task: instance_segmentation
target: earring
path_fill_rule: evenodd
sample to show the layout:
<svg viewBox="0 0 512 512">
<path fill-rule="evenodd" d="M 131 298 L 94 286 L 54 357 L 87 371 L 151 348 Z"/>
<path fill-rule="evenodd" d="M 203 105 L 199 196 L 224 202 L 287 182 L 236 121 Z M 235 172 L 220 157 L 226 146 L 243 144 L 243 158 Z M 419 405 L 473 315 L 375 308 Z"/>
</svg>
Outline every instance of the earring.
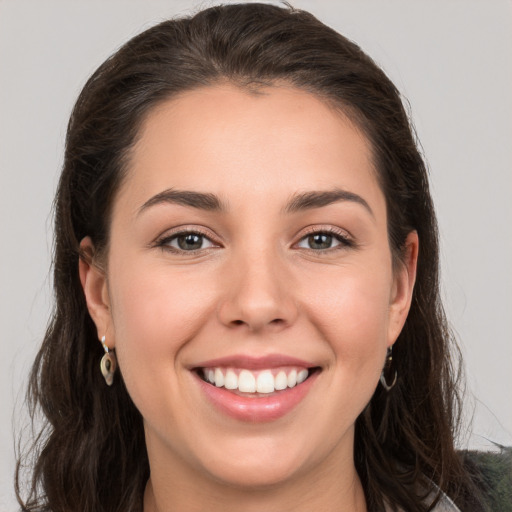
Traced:
<svg viewBox="0 0 512 512">
<path fill-rule="evenodd" d="M 389 384 L 388 384 L 387 378 L 391 376 L 392 370 L 392 347 L 388 347 L 387 352 L 385 364 L 380 377 L 380 382 L 384 389 L 388 392 L 393 388 L 396 383 L 397 379 L 397 370 L 394 371 L 393 381 Z"/>
<path fill-rule="evenodd" d="M 110 386 L 113 384 L 114 375 L 116 370 L 117 364 L 115 354 L 111 352 L 105 342 L 105 336 L 103 336 L 101 340 L 105 353 L 101 359 L 100 366 L 101 372 L 104 378 L 107 385 Z"/>
</svg>

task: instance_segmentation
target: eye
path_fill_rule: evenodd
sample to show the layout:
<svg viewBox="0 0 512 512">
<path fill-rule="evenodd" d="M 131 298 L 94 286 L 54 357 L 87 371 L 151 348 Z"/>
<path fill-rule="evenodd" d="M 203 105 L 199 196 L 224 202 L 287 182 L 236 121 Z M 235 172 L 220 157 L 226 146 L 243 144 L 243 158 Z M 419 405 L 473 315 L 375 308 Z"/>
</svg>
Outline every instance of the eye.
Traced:
<svg viewBox="0 0 512 512">
<path fill-rule="evenodd" d="M 352 244 L 350 240 L 345 236 L 338 233 L 327 231 L 317 231 L 309 234 L 301 239 L 297 245 L 298 247 L 311 250 L 319 251 L 333 249 L 342 246 L 351 246 Z"/>
<path fill-rule="evenodd" d="M 171 236 L 168 236 L 160 240 L 157 245 L 165 249 L 165 248 L 180 252 L 193 252 L 217 246 L 205 235 L 199 232 L 188 231 L 177 233 Z"/>
</svg>

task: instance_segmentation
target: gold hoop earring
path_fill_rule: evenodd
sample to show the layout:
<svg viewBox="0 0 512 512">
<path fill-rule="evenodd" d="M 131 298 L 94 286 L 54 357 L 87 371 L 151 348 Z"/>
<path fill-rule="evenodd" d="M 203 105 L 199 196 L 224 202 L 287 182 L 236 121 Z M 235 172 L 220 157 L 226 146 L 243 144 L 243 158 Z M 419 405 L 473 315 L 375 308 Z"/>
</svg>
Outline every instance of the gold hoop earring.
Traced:
<svg viewBox="0 0 512 512">
<path fill-rule="evenodd" d="M 392 382 L 389 385 L 387 378 L 393 374 L 392 363 L 392 346 L 387 349 L 386 359 L 380 378 L 380 382 L 384 389 L 388 392 L 393 388 L 397 381 L 397 372 L 395 369 Z"/>
<path fill-rule="evenodd" d="M 105 336 L 103 336 L 101 340 L 105 353 L 101 359 L 100 366 L 101 372 L 104 378 L 107 385 L 110 386 L 113 384 L 114 375 L 116 370 L 117 364 L 116 358 L 114 353 L 110 351 L 108 347 L 105 342 Z"/>
</svg>

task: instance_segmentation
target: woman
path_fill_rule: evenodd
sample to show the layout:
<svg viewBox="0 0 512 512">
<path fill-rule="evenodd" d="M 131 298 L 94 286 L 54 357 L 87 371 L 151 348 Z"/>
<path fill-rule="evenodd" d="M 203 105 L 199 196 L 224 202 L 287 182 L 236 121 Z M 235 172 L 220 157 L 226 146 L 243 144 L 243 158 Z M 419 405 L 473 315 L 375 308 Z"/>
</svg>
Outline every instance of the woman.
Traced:
<svg viewBox="0 0 512 512">
<path fill-rule="evenodd" d="M 460 409 L 457 383 L 449 353 L 451 341 L 439 297 L 437 230 L 425 169 L 398 93 L 387 77 L 359 48 L 306 13 L 267 5 L 251 4 L 210 8 L 190 18 L 165 22 L 132 39 L 98 69 L 82 90 L 69 123 L 64 167 L 56 199 L 55 313 L 34 367 L 30 391 L 33 408 L 41 407 L 49 423 L 41 439 L 29 496 L 23 510 L 83 511 L 308 510 L 458 510 L 480 510 L 474 492 L 452 443 Z"/>
</svg>

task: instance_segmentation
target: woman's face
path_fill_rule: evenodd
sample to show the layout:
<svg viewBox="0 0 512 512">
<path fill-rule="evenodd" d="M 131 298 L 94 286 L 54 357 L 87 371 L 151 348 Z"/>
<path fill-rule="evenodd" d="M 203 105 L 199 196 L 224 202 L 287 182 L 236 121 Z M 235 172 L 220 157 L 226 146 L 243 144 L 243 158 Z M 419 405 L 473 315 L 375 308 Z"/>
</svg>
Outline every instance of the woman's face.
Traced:
<svg viewBox="0 0 512 512">
<path fill-rule="evenodd" d="M 106 334 L 108 345 L 115 348 L 125 384 L 144 421 L 150 464 L 181 480 L 186 475 L 239 485 L 266 485 L 352 466 L 354 422 L 374 394 L 385 359 L 386 350 L 396 339 L 407 314 L 414 278 L 416 238 L 410 234 L 408 263 L 394 272 L 388 239 L 385 200 L 376 179 L 367 140 L 350 121 L 312 95 L 289 87 L 271 87 L 252 93 L 227 85 L 192 90 L 159 106 L 146 118 L 132 155 L 127 176 L 114 201 L 106 276 L 82 262 L 82 278 L 90 310 L 101 335 Z"/>
</svg>

